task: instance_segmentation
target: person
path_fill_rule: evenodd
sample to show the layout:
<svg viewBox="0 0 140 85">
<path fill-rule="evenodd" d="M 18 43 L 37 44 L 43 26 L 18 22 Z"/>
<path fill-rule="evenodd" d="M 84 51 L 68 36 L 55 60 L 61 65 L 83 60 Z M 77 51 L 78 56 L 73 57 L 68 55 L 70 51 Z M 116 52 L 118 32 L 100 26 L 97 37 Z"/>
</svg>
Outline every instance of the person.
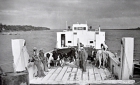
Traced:
<svg viewBox="0 0 140 85">
<path fill-rule="evenodd" d="M 46 57 L 44 57 L 44 53 L 42 48 L 39 52 L 39 58 L 40 58 L 42 63 L 44 67 L 44 71 L 48 72 L 47 64 L 46 59 Z"/>
<path fill-rule="evenodd" d="M 84 45 L 82 44 L 80 45 L 79 58 L 79 67 L 83 70 L 81 71 L 86 72 L 86 66 L 88 55 L 85 49 L 84 50 Z"/>
<path fill-rule="evenodd" d="M 103 46 L 105 51 L 106 51 L 108 50 L 108 46 L 104 43 L 106 42 L 104 40 Z"/>
<path fill-rule="evenodd" d="M 108 48 L 108 47 L 104 42 L 102 45 L 101 43 L 102 54 L 103 64 L 103 68 L 105 68 L 105 66 L 107 63 L 108 56 L 109 56 L 107 52 Z"/>
<path fill-rule="evenodd" d="M 37 54 L 37 49 L 38 48 L 34 47 L 33 52 L 34 55 L 33 56 L 34 63 L 37 68 L 38 72 L 37 70 L 37 75 L 36 76 L 40 77 L 44 77 L 45 75 L 43 70 L 41 66 L 41 62 L 40 59 Z"/>
</svg>

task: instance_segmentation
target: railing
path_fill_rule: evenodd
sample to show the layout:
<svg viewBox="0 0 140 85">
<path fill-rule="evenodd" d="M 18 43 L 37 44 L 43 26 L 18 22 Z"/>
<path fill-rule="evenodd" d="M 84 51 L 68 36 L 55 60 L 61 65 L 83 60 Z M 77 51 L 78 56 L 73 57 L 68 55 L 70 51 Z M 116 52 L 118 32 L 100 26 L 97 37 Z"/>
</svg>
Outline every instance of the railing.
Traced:
<svg viewBox="0 0 140 85">
<path fill-rule="evenodd" d="M 112 52 L 108 51 L 107 50 L 108 55 L 109 53 L 108 64 L 110 72 L 114 75 L 116 79 L 120 79 L 121 77 L 121 61 L 120 63 L 119 58 L 116 57 Z"/>
<path fill-rule="evenodd" d="M 129 37 L 124 37 L 126 38 L 122 38 L 121 45 L 121 53 L 120 58 L 116 57 L 115 56 L 114 54 L 109 51 L 107 51 L 109 55 L 108 64 L 109 62 L 108 66 L 109 64 L 109 69 L 112 73 L 113 74 L 114 74 L 117 79 L 122 80 L 127 80 L 132 79 L 133 75 L 133 58 L 134 44 L 134 39 Z"/>
</svg>

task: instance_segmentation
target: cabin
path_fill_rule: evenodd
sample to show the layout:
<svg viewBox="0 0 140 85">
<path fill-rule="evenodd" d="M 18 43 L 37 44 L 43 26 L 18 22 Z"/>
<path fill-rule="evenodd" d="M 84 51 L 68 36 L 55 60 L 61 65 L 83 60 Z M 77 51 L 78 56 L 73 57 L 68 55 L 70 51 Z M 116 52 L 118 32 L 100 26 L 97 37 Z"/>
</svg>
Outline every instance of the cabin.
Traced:
<svg viewBox="0 0 140 85">
<path fill-rule="evenodd" d="M 55 47 L 61 49 L 70 47 L 75 46 L 77 46 L 78 41 L 84 45 L 84 47 L 95 47 L 96 49 L 100 49 L 101 47 L 101 43 L 104 43 L 105 41 L 105 32 L 102 32 L 100 29 L 100 27 L 94 31 L 89 31 L 89 28 L 87 24 L 73 24 L 72 29 L 73 30 L 65 30 L 62 32 L 57 32 L 57 47 Z"/>
</svg>

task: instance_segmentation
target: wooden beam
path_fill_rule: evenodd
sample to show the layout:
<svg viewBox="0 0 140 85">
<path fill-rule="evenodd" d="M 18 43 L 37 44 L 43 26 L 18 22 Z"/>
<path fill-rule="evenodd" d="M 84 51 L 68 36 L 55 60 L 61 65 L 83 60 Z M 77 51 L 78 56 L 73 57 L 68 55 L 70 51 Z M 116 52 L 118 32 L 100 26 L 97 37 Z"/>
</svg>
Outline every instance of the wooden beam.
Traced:
<svg viewBox="0 0 140 85">
<path fill-rule="evenodd" d="M 75 80 L 76 76 L 77 68 L 73 68 L 71 74 L 71 76 L 69 80 L 71 81 Z"/>
<path fill-rule="evenodd" d="M 93 70 L 93 68 L 90 68 L 89 71 L 89 81 L 92 81 L 90 80 L 95 81 L 95 76 Z"/>
<path fill-rule="evenodd" d="M 68 67 L 67 71 L 65 73 L 63 79 L 62 77 L 62 81 L 65 81 L 69 80 L 69 77 L 71 73 L 72 68 L 70 67 Z"/>
<path fill-rule="evenodd" d="M 48 81 L 44 84 L 53 84 L 51 85 L 58 84 L 70 84 L 68 85 L 73 84 L 83 85 L 96 84 L 100 84 L 103 85 L 101 84 L 105 85 L 104 84 L 108 85 L 112 84 L 111 85 L 117 84 L 117 85 L 121 84 L 128 85 L 133 85 L 135 82 L 135 80 L 102 80 L 98 81 Z"/>
<path fill-rule="evenodd" d="M 52 75 L 56 70 L 57 69 L 51 69 L 53 70 L 49 71 L 47 75 L 42 79 L 42 83 L 48 82 L 47 81 Z"/>
<path fill-rule="evenodd" d="M 101 77 L 100 72 L 99 74 L 99 69 L 96 67 L 94 67 L 94 73 L 96 81 L 101 80 L 102 80 Z"/>
<path fill-rule="evenodd" d="M 121 51 L 121 58 L 122 64 L 121 62 L 122 66 L 121 64 L 122 67 L 121 72 L 122 76 L 121 74 L 121 79 L 126 79 L 124 80 L 129 79 L 130 79 L 130 76 L 132 79 L 133 75 L 133 60 L 134 54 L 133 56 L 134 52 L 133 53 L 134 49 L 134 38 L 127 37 L 123 37 L 125 38 L 122 38 L 122 42 L 121 47 L 122 48 Z"/>
<path fill-rule="evenodd" d="M 79 68 L 78 68 L 76 76 L 76 80 L 78 81 L 82 80 L 82 70 Z"/>
<path fill-rule="evenodd" d="M 67 69 L 67 67 L 65 65 L 59 74 L 56 78 L 55 81 L 59 81 L 62 80 L 63 77 Z"/>
<path fill-rule="evenodd" d="M 52 75 L 49 79 L 50 80 L 55 80 L 55 79 L 60 72 L 62 68 L 60 67 L 58 68 L 57 69 Z"/>
</svg>

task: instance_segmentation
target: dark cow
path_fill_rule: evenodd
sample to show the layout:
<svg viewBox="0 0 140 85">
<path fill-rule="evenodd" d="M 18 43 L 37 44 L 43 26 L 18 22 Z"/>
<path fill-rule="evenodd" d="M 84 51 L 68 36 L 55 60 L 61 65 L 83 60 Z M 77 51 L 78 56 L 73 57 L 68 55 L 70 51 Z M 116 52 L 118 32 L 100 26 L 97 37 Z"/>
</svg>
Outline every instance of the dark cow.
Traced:
<svg viewBox="0 0 140 85">
<path fill-rule="evenodd" d="M 75 48 L 71 48 L 70 52 L 67 53 L 67 55 L 70 59 L 70 63 L 74 61 L 76 61 L 76 56 L 75 52 L 76 52 Z"/>
</svg>

